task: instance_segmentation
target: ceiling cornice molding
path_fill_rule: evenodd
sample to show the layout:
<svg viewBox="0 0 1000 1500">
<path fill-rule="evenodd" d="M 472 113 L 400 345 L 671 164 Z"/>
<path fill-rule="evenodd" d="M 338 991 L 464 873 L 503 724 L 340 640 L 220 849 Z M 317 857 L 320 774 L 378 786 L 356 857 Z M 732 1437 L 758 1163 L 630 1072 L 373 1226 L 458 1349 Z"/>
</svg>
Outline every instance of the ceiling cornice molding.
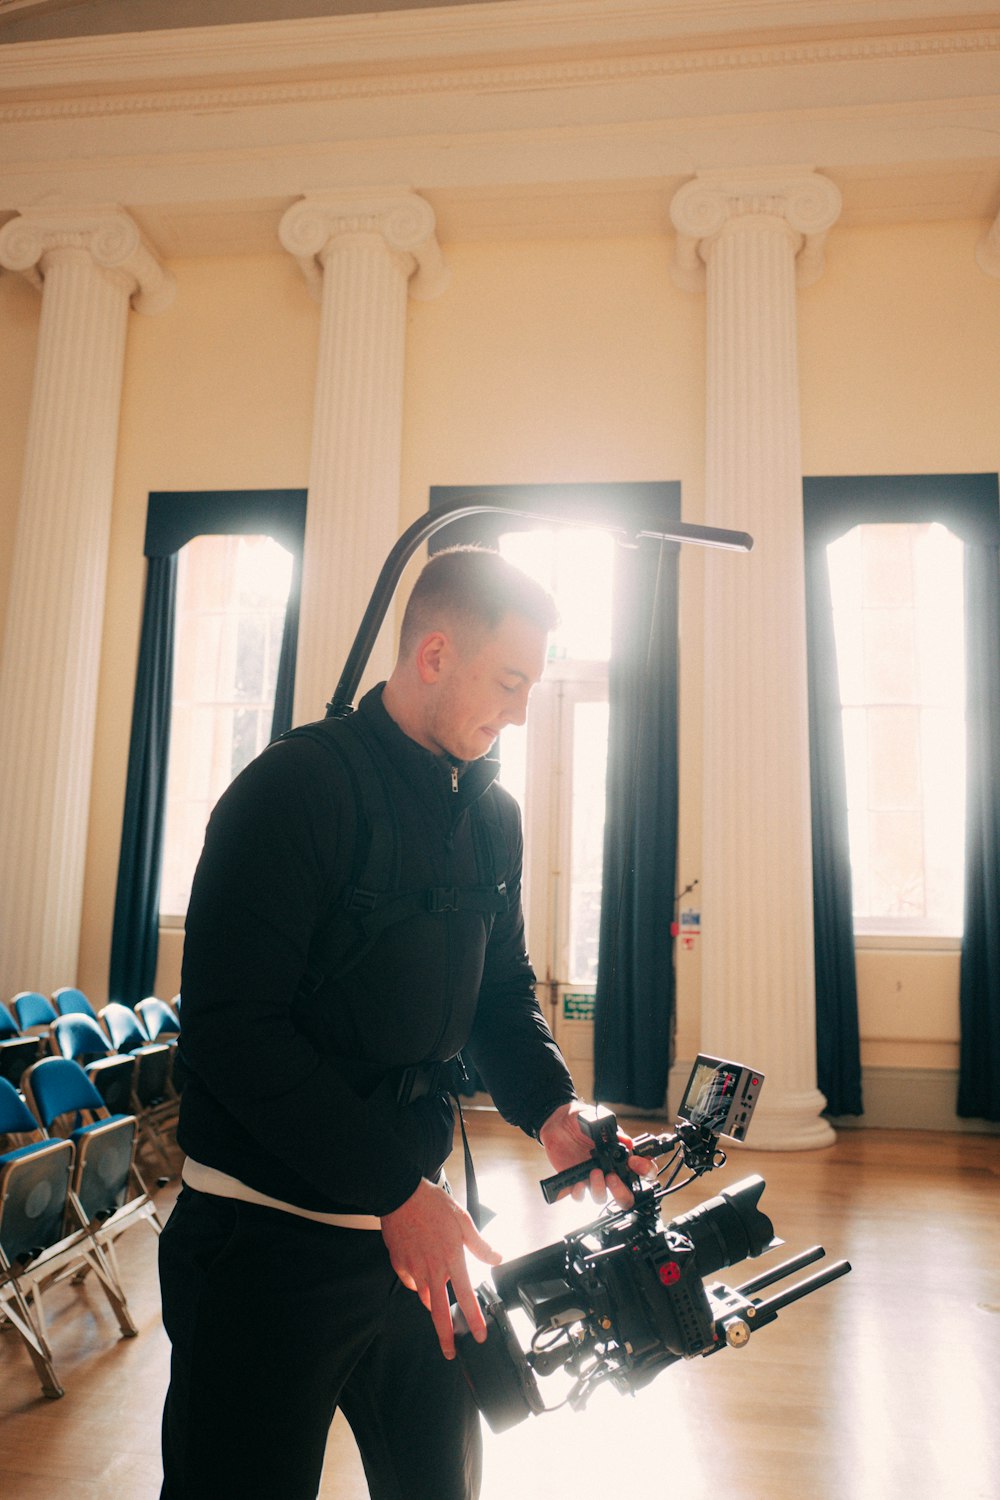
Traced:
<svg viewBox="0 0 1000 1500">
<path fill-rule="evenodd" d="M 663 192 L 676 190 L 697 171 L 761 167 L 795 157 L 817 163 L 845 192 L 844 223 L 995 218 L 1000 197 L 1000 12 L 967 0 L 882 0 L 878 7 L 859 0 L 709 0 L 697 5 L 668 0 L 505 0 L 498 4 L 77 40 L 72 42 L 0 45 L 0 219 L 25 206 L 102 200 L 124 203 L 167 255 L 267 252 L 276 244 L 279 217 L 301 194 L 405 184 L 425 194 L 438 214 L 443 242 L 504 235 L 669 231 Z M 880 23 L 862 28 L 856 18 L 875 12 Z"/>
<path fill-rule="evenodd" d="M 665 0 L 615 0 L 502 0 L 496 4 L 481 4 L 58 39 L 0 45 L 0 93 L 148 87 L 162 81 L 236 82 L 240 74 L 276 81 L 280 74 L 313 77 L 318 73 L 416 66 L 431 60 L 444 67 L 477 60 L 524 59 L 543 53 L 576 54 L 638 50 L 732 52 L 767 44 L 811 47 L 833 42 L 924 38 L 933 49 L 935 38 L 954 37 L 965 47 L 975 32 L 1000 27 L 1000 9 L 995 0 L 882 0 L 875 21 L 868 0 L 705 0 L 699 4 Z"/>
<path fill-rule="evenodd" d="M 0 121 L 10 123 L 141 114 L 152 115 L 191 111 L 226 112 L 240 108 L 456 94 L 589 87 L 703 74 L 719 74 L 837 64 L 904 62 L 915 59 L 939 60 L 1000 53 L 1000 24 L 990 27 L 906 35 L 855 37 L 676 50 L 670 49 L 631 54 L 508 63 L 485 63 L 472 67 L 432 68 L 414 67 L 401 71 L 348 71 L 305 78 L 265 78 L 207 86 L 200 80 L 176 75 L 170 86 L 130 91 L 120 79 L 114 92 L 64 94 L 29 97 L 21 73 L 14 88 L 0 48 Z"/>
</svg>

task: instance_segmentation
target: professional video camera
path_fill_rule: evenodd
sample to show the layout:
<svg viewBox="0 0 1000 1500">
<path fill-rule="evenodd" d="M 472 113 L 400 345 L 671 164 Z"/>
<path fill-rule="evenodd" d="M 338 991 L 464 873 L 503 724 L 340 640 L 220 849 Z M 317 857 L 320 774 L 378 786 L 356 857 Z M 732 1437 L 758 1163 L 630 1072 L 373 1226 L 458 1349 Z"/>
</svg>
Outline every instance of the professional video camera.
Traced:
<svg viewBox="0 0 1000 1500">
<path fill-rule="evenodd" d="M 817 1246 L 734 1288 L 702 1279 L 781 1244 L 758 1204 L 765 1185 L 761 1176 L 750 1176 L 662 1226 L 657 1212 L 663 1198 L 726 1161 L 717 1137 L 743 1140 L 764 1079 L 761 1073 L 725 1060 L 699 1055 L 686 1088 L 674 1132 L 638 1137 L 629 1150 L 619 1141 L 615 1114 L 599 1106 L 587 1110 L 580 1120 L 595 1142 L 591 1160 L 541 1182 L 549 1203 L 568 1187 L 587 1179 L 595 1166 L 622 1179 L 634 1194 L 632 1209 L 611 1211 L 555 1243 L 497 1267 L 476 1293 L 488 1328 L 486 1342 L 476 1343 L 459 1308 L 453 1310 L 458 1358 L 478 1404 L 492 1430 L 498 1433 L 546 1409 L 536 1378 L 562 1370 L 573 1380 L 566 1401 L 579 1410 L 599 1384 L 609 1382 L 622 1391 L 636 1392 L 674 1361 L 746 1344 L 752 1331 L 773 1321 L 781 1309 L 851 1270 L 844 1260 L 762 1301 L 756 1294 L 821 1258 L 825 1252 Z M 629 1168 L 628 1157 L 669 1158 L 651 1182 Z M 518 1342 L 508 1312 L 517 1309 L 525 1313 L 533 1329 L 527 1350 Z"/>
</svg>

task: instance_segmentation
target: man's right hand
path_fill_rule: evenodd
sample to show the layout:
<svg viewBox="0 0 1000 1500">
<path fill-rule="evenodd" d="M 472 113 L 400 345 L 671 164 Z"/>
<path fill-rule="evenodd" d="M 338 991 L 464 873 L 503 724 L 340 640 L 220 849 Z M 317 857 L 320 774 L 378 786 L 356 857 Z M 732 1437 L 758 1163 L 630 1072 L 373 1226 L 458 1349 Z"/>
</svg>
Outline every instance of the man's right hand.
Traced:
<svg viewBox="0 0 1000 1500">
<path fill-rule="evenodd" d="M 398 1209 L 381 1217 L 382 1233 L 394 1270 L 404 1286 L 416 1292 L 431 1315 L 444 1357 L 452 1360 L 456 1353 L 447 1285 L 449 1280 L 473 1337 L 479 1342 L 485 1341 L 488 1332 L 468 1272 L 464 1251 L 468 1248 L 477 1259 L 492 1266 L 500 1263 L 503 1257 L 480 1235 L 467 1212 L 442 1188 L 423 1178 L 415 1191 Z"/>
</svg>

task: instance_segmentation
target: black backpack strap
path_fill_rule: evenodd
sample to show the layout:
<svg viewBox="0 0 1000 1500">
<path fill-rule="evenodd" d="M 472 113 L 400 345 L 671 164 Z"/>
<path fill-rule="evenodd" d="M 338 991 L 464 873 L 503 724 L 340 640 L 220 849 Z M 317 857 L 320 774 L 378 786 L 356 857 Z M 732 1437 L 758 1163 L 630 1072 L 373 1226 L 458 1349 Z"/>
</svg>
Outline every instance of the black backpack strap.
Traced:
<svg viewBox="0 0 1000 1500">
<path fill-rule="evenodd" d="M 470 808 L 480 885 L 401 890 L 401 836 L 393 800 L 375 747 L 367 743 L 370 732 L 358 717 L 347 720 L 329 719 L 292 729 L 280 739 L 310 738 L 338 757 L 348 774 L 355 804 L 359 811 L 358 832 L 350 879 L 332 895 L 327 916 L 322 922 L 324 959 L 339 953 L 332 941 L 339 925 L 344 929 L 339 955 L 321 971 L 311 968 L 308 987 L 315 991 L 326 979 L 338 977 L 357 965 L 385 929 L 410 916 L 422 913 L 477 912 L 489 920 L 509 908 L 504 876 L 510 857 L 494 800 L 488 789 Z"/>
<path fill-rule="evenodd" d="M 481 852 L 482 837 L 476 839 L 478 868 L 483 884 L 476 886 L 433 887 L 416 890 L 401 890 L 399 829 L 392 798 L 374 752 L 364 747 L 375 773 L 371 786 L 379 791 L 378 808 L 367 809 L 370 837 L 365 863 L 353 885 L 344 892 L 344 905 L 360 925 L 370 943 L 388 927 L 408 917 L 422 913 L 475 912 L 491 918 L 507 908 L 506 886 L 498 876 L 506 867 L 509 858 L 496 811 L 488 794 L 473 805 L 473 829 L 480 827 L 476 813 L 483 801 L 490 800 L 488 855 Z M 345 737 L 352 746 L 361 749 L 360 741 L 370 733 L 359 719 L 357 726 L 362 734 L 357 738 Z"/>
<path fill-rule="evenodd" d="M 472 827 L 480 876 L 484 883 L 481 889 L 489 895 L 489 904 L 479 908 L 493 917 L 507 912 L 509 908 L 509 895 L 505 878 L 509 868 L 511 855 L 500 819 L 496 799 L 490 787 L 471 807 Z"/>
<path fill-rule="evenodd" d="M 381 773 L 373 755 L 358 733 L 362 722 L 352 717 L 348 722 L 331 718 L 291 729 L 279 739 L 309 738 L 338 759 L 348 778 L 357 819 L 355 844 L 347 878 L 331 890 L 325 913 L 317 925 L 317 933 L 322 935 L 321 949 L 307 971 L 299 993 L 315 993 L 326 980 L 342 976 L 366 955 L 381 929 L 370 931 L 363 919 L 367 903 L 363 894 L 355 911 L 351 903 L 355 891 L 389 890 L 400 879 L 400 838 L 397 820 Z"/>
</svg>

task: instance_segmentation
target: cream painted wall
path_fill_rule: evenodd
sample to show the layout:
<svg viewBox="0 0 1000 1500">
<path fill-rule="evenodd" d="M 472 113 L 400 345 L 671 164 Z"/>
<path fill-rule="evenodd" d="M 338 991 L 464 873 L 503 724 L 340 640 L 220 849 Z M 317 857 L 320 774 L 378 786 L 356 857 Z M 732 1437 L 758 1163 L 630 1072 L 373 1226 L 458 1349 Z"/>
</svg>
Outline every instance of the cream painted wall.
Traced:
<svg viewBox="0 0 1000 1500">
<path fill-rule="evenodd" d="M 441 299 L 409 305 L 401 527 L 424 509 L 431 484 L 679 478 L 686 520 L 703 517 L 704 301 L 676 289 L 669 279 L 667 238 L 446 245 L 453 283 Z M 131 318 L 110 562 L 79 982 L 104 1000 L 144 573 L 142 541 L 149 490 L 306 485 L 308 470 L 318 311 L 291 259 L 275 256 L 176 262 L 177 304 L 160 318 Z M 1000 283 L 980 273 L 973 259 L 980 223 L 948 223 L 833 231 L 823 279 L 798 297 L 804 462 L 809 474 L 1000 469 Z M 957 956 L 864 954 L 859 965 L 865 1061 L 900 1067 L 954 1066 L 957 1033 Z M 9 562 L 38 313 L 38 296 L 13 276 L 0 277 L 2 433 L 0 452 L 0 590 Z M 689 550 L 682 559 L 681 838 L 679 884 L 700 876 L 701 557 Z M 678 1053 L 690 1057 L 698 1044 L 699 953 L 679 954 Z M 171 995 L 178 985 L 179 939 L 165 938 L 156 990 Z"/>
<path fill-rule="evenodd" d="M 975 264 L 975 250 L 984 226 L 976 221 L 833 231 L 828 242 L 826 270 L 819 283 L 799 295 L 799 315 L 804 469 L 807 474 L 962 472 L 997 471 L 1000 462 L 1000 279 L 986 276 Z"/>
</svg>

